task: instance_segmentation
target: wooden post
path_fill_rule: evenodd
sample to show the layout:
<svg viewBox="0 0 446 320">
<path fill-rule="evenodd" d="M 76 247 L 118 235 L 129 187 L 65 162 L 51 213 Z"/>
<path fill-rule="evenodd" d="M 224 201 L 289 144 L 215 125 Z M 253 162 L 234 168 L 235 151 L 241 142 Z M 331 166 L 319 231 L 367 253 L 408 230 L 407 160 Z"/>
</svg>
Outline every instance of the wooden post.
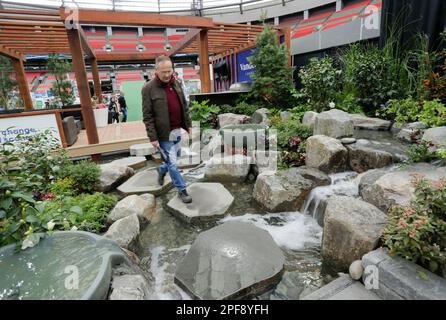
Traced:
<svg viewBox="0 0 446 320">
<path fill-rule="evenodd" d="M 91 97 L 89 88 L 87 75 L 81 43 L 79 32 L 76 28 L 67 29 L 67 34 L 71 51 L 73 67 L 75 72 L 76 80 L 81 103 L 82 113 L 87 135 L 88 143 L 93 144 L 99 143 L 98 133 L 92 106 Z"/>
<path fill-rule="evenodd" d="M 200 71 L 201 89 L 201 93 L 210 93 L 210 80 L 209 61 L 208 38 L 208 30 L 205 29 L 200 31 L 199 38 L 199 43 L 200 47 L 199 49 Z"/>
<path fill-rule="evenodd" d="M 283 28 L 284 38 L 285 45 L 288 51 L 288 65 L 290 66 L 292 65 L 291 54 L 291 30 L 290 26 L 287 26 Z"/>
<path fill-rule="evenodd" d="M 97 60 L 94 56 L 91 60 L 91 69 L 93 77 L 94 85 L 94 89 L 95 95 L 98 99 L 98 102 L 101 103 L 102 101 L 102 94 L 100 78 L 98 67 Z"/>
<path fill-rule="evenodd" d="M 16 75 L 16 79 L 22 99 L 23 99 L 25 107 L 25 110 L 31 110 L 33 109 L 33 105 L 31 97 L 30 91 L 27 80 L 26 79 L 23 61 L 19 59 L 12 58 L 12 61 L 13 65 Z"/>
</svg>

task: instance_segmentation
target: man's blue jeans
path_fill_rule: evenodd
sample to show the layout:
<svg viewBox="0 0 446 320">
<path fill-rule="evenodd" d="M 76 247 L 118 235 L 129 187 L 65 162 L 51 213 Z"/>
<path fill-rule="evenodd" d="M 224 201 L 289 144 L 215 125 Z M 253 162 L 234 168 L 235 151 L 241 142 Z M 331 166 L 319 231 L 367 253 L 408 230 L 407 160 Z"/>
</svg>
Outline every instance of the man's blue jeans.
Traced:
<svg viewBox="0 0 446 320">
<path fill-rule="evenodd" d="M 181 145 L 180 143 L 181 139 L 181 135 L 176 135 L 173 140 L 167 141 L 159 141 L 159 143 L 164 162 L 159 169 L 161 174 L 163 175 L 169 172 L 173 185 L 180 191 L 184 190 L 186 188 L 186 184 L 181 174 L 178 169 L 177 165 L 177 161 L 181 154 Z"/>
<path fill-rule="evenodd" d="M 127 120 L 127 110 L 126 108 L 122 108 L 121 111 L 123 115 L 122 122 L 126 122 Z"/>
</svg>

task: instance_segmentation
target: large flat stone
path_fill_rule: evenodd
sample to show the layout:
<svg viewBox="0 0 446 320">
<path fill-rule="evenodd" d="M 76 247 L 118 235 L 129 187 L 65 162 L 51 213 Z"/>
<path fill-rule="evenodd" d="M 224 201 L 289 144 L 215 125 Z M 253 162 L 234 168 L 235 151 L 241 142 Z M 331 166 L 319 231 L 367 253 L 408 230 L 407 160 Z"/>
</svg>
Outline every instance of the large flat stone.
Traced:
<svg viewBox="0 0 446 320">
<path fill-rule="evenodd" d="M 112 291 L 109 297 L 109 300 L 149 300 L 149 289 L 147 281 L 142 275 L 121 275 L 113 278 L 112 287 L 111 285 Z"/>
<path fill-rule="evenodd" d="M 402 300 L 446 300 L 446 280 L 434 274 L 412 262 L 397 256 L 389 256 L 385 250 L 381 248 L 367 254 L 362 257 L 362 263 L 365 270 L 363 277 L 364 283 L 369 282 L 373 284 L 373 280 L 367 280 L 367 277 L 372 277 L 373 268 L 376 268 L 374 274 L 377 276 L 372 279 L 378 282 L 376 287 L 371 289 L 383 299 Z M 369 267 L 370 272 L 367 271 Z"/>
<path fill-rule="evenodd" d="M 252 161 L 251 157 L 247 157 L 242 155 L 235 154 L 237 155 L 220 156 L 216 156 L 210 159 L 206 165 L 205 172 L 205 179 L 208 181 L 231 181 L 240 182 L 245 180 L 250 168 Z"/>
<path fill-rule="evenodd" d="M 340 277 L 334 280 L 327 285 L 308 295 L 301 300 L 381 300 L 378 296 L 370 290 L 368 290 L 359 282 L 353 280 L 347 275 L 341 275 Z"/>
<path fill-rule="evenodd" d="M 170 212 L 185 222 L 197 225 L 205 224 L 209 222 L 218 220 L 222 218 L 233 203 L 234 198 L 222 184 L 218 183 L 194 183 L 186 188 L 193 200 L 192 203 L 186 204 L 182 202 L 178 195 L 176 195 L 167 203 L 167 208 Z"/>
<path fill-rule="evenodd" d="M 391 165 L 393 162 L 393 156 L 388 152 L 371 148 L 357 143 L 350 145 L 346 146 L 348 151 L 350 168 L 359 173 L 361 173 L 373 169 L 385 167 Z"/>
<path fill-rule="evenodd" d="M 285 259 L 281 249 L 277 245 L 269 233 L 249 223 L 232 221 L 228 222 L 201 233 L 195 241 L 185 257 L 179 264 L 175 274 L 175 283 L 195 298 L 204 300 L 215 299 L 247 299 L 261 294 L 271 289 L 280 281 L 283 271 Z"/>
<path fill-rule="evenodd" d="M 306 154 L 307 152 L 306 161 L 305 160 L 306 166 L 316 168 L 324 172 L 329 173 L 339 172 L 343 171 L 347 168 L 348 152 L 339 140 L 323 135 L 315 135 L 307 139 Z"/>
<path fill-rule="evenodd" d="M 390 121 L 377 118 L 373 118 L 369 117 L 359 114 L 353 114 L 352 113 L 351 118 L 353 121 L 355 130 L 356 129 L 364 130 L 385 131 L 390 130 L 392 124 Z"/>
<path fill-rule="evenodd" d="M 430 142 L 439 148 L 446 148 L 446 126 L 442 126 L 444 127 L 438 127 L 427 129 L 424 133 L 422 140 L 425 141 Z"/>
<path fill-rule="evenodd" d="M 112 161 L 111 164 L 128 166 L 134 169 L 137 169 L 145 167 L 146 163 L 146 158 L 142 156 L 135 156 L 133 157 L 128 157 Z"/>
<path fill-rule="evenodd" d="M 172 185 L 170 175 L 166 173 L 164 185 L 160 186 L 158 183 L 158 174 L 155 169 L 151 168 L 140 172 L 136 174 L 131 178 L 117 188 L 118 192 L 123 195 L 126 196 L 133 194 L 141 195 L 139 194 L 149 193 L 157 196 L 166 192 L 170 189 Z"/>
<path fill-rule="evenodd" d="M 315 120 L 314 127 L 314 135 L 323 135 L 328 136 L 334 138 L 340 138 L 353 136 L 354 128 L 354 123 L 349 114 L 343 111 L 336 109 L 331 109 L 333 110 L 323 112 L 317 115 Z"/>
<path fill-rule="evenodd" d="M 156 149 L 153 147 L 151 143 L 145 143 L 141 144 L 137 144 L 130 146 L 130 155 L 135 156 L 147 156 L 156 153 Z"/>
<path fill-rule="evenodd" d="M 107 192 L 113 189 L 134 174 L 134 170 L 126 165 L 121 165 L 109 163 L 107 164 L 100 165 L 101 173 L 96 187 L 97 191 L 103 192 Z"/>
</svg>

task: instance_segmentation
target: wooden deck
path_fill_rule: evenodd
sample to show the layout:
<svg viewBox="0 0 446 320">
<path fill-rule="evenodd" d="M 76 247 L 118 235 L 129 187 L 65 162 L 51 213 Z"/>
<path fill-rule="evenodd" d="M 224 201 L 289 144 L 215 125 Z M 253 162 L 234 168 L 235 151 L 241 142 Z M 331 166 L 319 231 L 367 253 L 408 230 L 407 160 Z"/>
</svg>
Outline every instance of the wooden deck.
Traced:
<svg viewBox="0 0 446 320">
<path fill-rule="evenodd" d="M 149 142 L 144 123 L 141 121 L 136 121 L 116 124 L 110 124 L 105 127 L 100 127 L 98 128 L 99 143 L 89 145 L 87 139 L 86 131 L 83 130 L 79 133 L 77 142 L 67 149 L 69 157 L 79 157 L 117 151 L 128 151 L 131 145 Z"/>
</svg>

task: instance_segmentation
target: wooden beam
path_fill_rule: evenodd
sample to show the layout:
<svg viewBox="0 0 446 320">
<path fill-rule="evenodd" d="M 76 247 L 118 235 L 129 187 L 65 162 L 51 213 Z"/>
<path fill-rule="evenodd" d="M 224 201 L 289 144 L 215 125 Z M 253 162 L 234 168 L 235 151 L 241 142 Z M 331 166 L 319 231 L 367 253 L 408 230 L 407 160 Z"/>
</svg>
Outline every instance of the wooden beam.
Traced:
<svg viewBox="0 0 446 320">
<path fill-rule="evenodd" d="M 207 28 L 211 28 L 215 26 L 210 18 L 161 14 L 146 13 L 140 12 L 130 12 L 122 11 L 118 12 L 112 11 L 80 9 L 78 9 L 78 20 L 80 24 L 111 25 L 158 26 L 167 27 Z M 60 8 L 60 15 L 63 21 L 67 18 L 69 14 L 65 12 L 65 8 Z"/>
<path fill-rule="evenodd" d="M 83 49 L 87 56 L 93 58 L 95 57 L 95 55 L 94 51 L 90 45 L 84 32 L 81 27 L 78 29 L 80 35 Z"/>
<path fill-rule="evenodd" d="M 285 45 L 287 49 L 288 53 L 288 64 L 290 67 L 292 63 L 291 56 L 291 30 L 290 26 L 287 26 L 283 28 L 283 32 L 285 39 L 284 38 Z"/>
<path fill-rule="evenodd" d="M 102 103 L 102 95 L 101 84 L 98 66 L 97 61 L 97 60 L 95 57 L 91 59 L 91 70 L 93 78 L 94 85 L 94 89 L 95 95 L 100 103 L 101 101 Z"/>
<path fill-rule="evenodd" d="M 4 46 L 0 44 L 0 55 L 2 55 L 11 58 L 20 60 L 24 60 L 24 58 L 22 54 L 14 50 L 9 49 Z"/>
<path fill-rule="evenodd" d="M 24 66 L 23 61 L 22 59 L 12 59 L 12 61 L 16 76 L 16 80 L 18 85 L 21 96 L 24 102 L 25 108 L 25 110 L 31 110 L 33 109 L 33 105 L 29 88 L 27 79 L 26 79 Z"/>
<path fill-rule="evenodd" d="M 175 44 L 169 52 L 168 55 L 171 56 L 175 54 L 181 50 L 186 47 L 195 40 L 196 36 L 200 33 L 200 29 L 192 29 L 180 40 Z"/>
<path fill-rule="evenodd" d="M 107 54 L 109 53 L 106 53 L 102 54 L 96 54 L 97 61 L 138 61 L 151 60 L 155 60 L 157 56 L 163 55 L 163 53 L 113 53 Z"/>
<path fill-rule="evenodd" d="M 91 97 L 88 82 L 81 42 L 79 30 L 73 28 L 71 29 L 67 29 L 67 34 L 71 51 L 73 67 L 75 74 L 82 110 L 83 119 L 85 126 L 89 144 L 95 144 L 99 143 L 99 138 L 92 106 Z"/>
<path fill-rule="evenodd" d="M 58 11 L 54 10 L 55 11 L 51 11 L 31 10 L 16 10 L 2 9 L 4 10 L 0 10 L 0 13 L 18 14 L 35 15 L 42 16 L 40 15 L 53 16 L 59 16 L 59 15 Z"/>
<path fill-rule="evenodd" d="M 209 61 L 208 38 L 208 30 L 201 30 L 199 36 L 199 40 L 200 46 L 199 51 L 200 73 L 201 89 L 201 93 L 210 93 L 210 78 Z"/>
</svg>

